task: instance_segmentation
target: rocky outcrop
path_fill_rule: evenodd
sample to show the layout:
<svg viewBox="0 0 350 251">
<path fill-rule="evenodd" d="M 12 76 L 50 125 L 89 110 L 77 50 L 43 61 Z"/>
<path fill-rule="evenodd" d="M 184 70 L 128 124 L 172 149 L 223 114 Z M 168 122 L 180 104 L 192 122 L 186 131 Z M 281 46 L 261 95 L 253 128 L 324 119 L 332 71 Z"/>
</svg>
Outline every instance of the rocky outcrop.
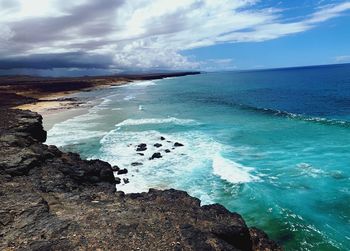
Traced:
<svg viewBox="0 0 350 251">
<path fill-rule="evenodd" d="M 142 143 L 138 145 L 136 151 L 143 151 L 147 150 L 147 145 L 144 143 Z"/>
<path fill-rule="evenodd" d="M 176 142 L 174 143 L 174 147 L 179 147 L 184 146 L 182 143 Z"/>
<path fill-rule="evenodd" d="M 268 238 L 266 234 L 256 228 L 248 228 L 240 215 L 230 212 L 220 205 L 200 206 L 200 201 L 181 191 L 173 190 L 160 191 L 151 189 L 148 193 L 132 194 L 125 195 L 121 192 L 115 192 L 115 180 L 113 170 L 120 170 L 116 166 L 112 167 L 107 163 L 99 160 L 84 161 L 76 154 L 62 152 L 54 146 L 43 145 L 46 134 L 41 125 L 41 116 L 28 111 L 0 110 L 0 230 L 0 250 L 172 250 L 280 250 L 279 246 Z"/>
<path fill-rule="evenodd" d="M 149 159 L 150 160 L 152 160 L 158 158 L 162 158 L 162 157 L 161 153 L 157 152 L 153 154 Z"/>
</svg>

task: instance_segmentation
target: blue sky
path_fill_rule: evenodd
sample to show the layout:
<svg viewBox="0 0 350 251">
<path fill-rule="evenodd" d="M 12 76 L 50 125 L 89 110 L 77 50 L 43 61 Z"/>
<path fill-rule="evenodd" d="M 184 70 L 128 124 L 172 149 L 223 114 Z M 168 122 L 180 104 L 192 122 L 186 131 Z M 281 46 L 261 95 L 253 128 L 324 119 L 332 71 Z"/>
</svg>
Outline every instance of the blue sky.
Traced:
<svg viewBox="0 0 350 251">
<path fill-rule="evenodd" d="M 82 0 L 70 1 L 44 0 L 0 0 L 0 74 L 82 75 L 111 74 L 128 71 L 195 70 L 212 71 L 242 69 L 270 68 L 341 63 L 350 62 L 350 0 L 180 0 L 175 1 L 153 0 Z"/>
<path fill-rule="evenodd" d="M 182 52 L 185 56 L 194 57 L 196 60 L 203 61 L 213 60 L 208 66 L 209 70 L 214 70 L 220 68 L 213 59 L 222 60 L 221 69 L 250 69 L 288 67 L 299 66 L 344 63 L 350 63 L 350 12 L 348 11 L 313 28 L 304 32 L 289 35 L 270 40 L 259 42 L 247 42 L 229 43 L 212 46 L 193 49 Z M 313 12 L 319 6 L 323 4 L 340 3 L 345 1 L 322 1 L 312 0 L 304 1 L 300 0 L 296 1 L 281 1 L 272 0 L 268 1 L 263 1 L 262 5 L 268 6 L 273 5 L 284 9 L 283 16 L 287 19 L 298 19 Z"/>
</svg>

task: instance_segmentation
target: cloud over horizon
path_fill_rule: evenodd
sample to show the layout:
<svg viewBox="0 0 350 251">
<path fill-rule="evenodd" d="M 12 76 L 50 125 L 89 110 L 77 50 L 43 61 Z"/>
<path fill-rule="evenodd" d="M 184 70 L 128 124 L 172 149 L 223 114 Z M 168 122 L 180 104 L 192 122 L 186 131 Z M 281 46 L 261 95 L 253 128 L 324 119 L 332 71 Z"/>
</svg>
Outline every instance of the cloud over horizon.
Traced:
<svg viewBox="0 0 350 251">
<path fill-rule="evenodd" d="M 202 69 L 211 68 L 210 63 L 217 63 L 226 67 L 231 66 L 231 59 L 215 61 L 201 62 L 183 55 L 183 51 L 220 44 L 244 42 L 260 42 L 306 31 L 316 27 L 321 23 L 341 15 L 346 11 L 350 10 L 350 2 L 346 1 L 341 3 L 318 6 L 314 11 L 305 16 L 290 20 L 283 15 L 285 10 L 272 7 L 259 7 L 259 0 L 179 0 L 171 3 L 161 0 L 148 1 L 144 0 L 101 0 L 97 1 L 81 0 L 66 2 L 55 0 L 0 0 L 0 69 L 4 70 L 17 69 L 33 69 L 48 70 L 57 68 L 78 69 L 104 69 L 111 72 L 127 70 L 164 69 L 176 70 L 187 69 Z"/>
</svg>

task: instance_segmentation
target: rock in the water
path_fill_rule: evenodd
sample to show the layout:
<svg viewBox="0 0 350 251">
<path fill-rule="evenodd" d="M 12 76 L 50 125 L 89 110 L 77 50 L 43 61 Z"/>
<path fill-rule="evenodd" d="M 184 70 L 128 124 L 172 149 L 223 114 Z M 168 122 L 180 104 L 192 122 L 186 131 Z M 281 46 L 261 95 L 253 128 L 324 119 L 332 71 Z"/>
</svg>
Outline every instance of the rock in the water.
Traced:
<svg viewBox="0 0 350 251">
<path fill-rule="evenodd" d="M 162 146 L 163 145 L 159 143 L 155 143 L 154 145 L 157 149 L 158 148 Z"/>
<path fill-rule="evenodd" d="M 184 146 L 182 143 L 176 142 L 174 144 L 175 147 L 179 147 Z"/>
<path fill-rule="evenodd" d="M 138 155 L 143 156 L 144 156 L 144 153 L 137 153 Z"/>
<path fill-rule="evenodd" d="M 142 143 L 138 145 L 136 151 L 143 151 L 147 150 L 147 145 L 144 143 Z"/>
<path fill-rule="evenodd" d="M 115 166 L 112 166 L 112 170 L 115 171 L 119 171 L 120 169 L 117 165 L 113 165 Z"/>
<path fill-rule="evenodd" d="M 161 140 L 165 140 L 165 137 L 161 136 L 160 139 Z"/>
<path fill-rule="evenodd" d="M 120 184 L 121 183 L 121 179 L 118 177 L 116 177 L 115 180 L 116 180 L 116 184 Z"/>
<path fill-rule="evenodd" d="M 161 153 L 157 152 L 153 154 L 149 159 L 150 160 L 152 160 L 156 158 L 162 158 L 162 157 Z"/>
<path fill-rule="evenodd" d="M 159 191 L 152 189 L 147 193 L 127 194 L 120 192 L 115 193 L 115 184 L 123 182 L 122 186 L 130 181 L 126 178 L 114 178 L 113 169 L 125 174 L 126 169 L 120 169 L 100 160 L 83 161 L 78 154 L 62 152 L 54 146 L 47 146 L 42 143 L 44 133 L 40 130 L 38 114 L 17 110 L 4 110 L 0 109 L 0 250 L 147 250 L 266 250 L 281 251 L 280 247 L 262 232 L 255 229 L 248 228 L 240 215 L 230 212 L 220 205 L 201 206 L 199 200 L 190 196 L 185 192 L 174 190 Z M 34 123 L 34 128 L 30 129 Z"/>
<path fill-rule="evenodd" d="M 140 162 L 139 162 L 134 162 L 130 164 L 133 166 L 139 166 L 144 164 Z"/>
<path fill-rule="evenodd" d="M 168 149 L 165 150 L 166 153 L 170 153 L 171 151 Z"/>
<path fill-rule="evenodd" d="M 121 170 L 117 171 L 118 176 L 119 175 L 123 174 L 127 174 L 128 172 L 128 170 L 126 169 L 119 169 Z"/>
</svg>

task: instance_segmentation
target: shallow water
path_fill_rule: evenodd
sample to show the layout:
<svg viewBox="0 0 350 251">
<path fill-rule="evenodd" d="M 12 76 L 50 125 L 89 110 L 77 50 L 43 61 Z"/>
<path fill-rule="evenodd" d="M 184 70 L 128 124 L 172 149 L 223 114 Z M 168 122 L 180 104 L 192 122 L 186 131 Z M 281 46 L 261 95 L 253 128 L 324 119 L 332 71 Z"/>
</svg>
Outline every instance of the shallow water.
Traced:
<svg viewBox="0 0 350 251">
<path fill-rule="evenodd" d="M 99 158 L 128 169 L 129 183 L 117 187 L 127 192 L 147 191 L 149 187 L 182 189 L 201 199 L 203 203 L 221 203 L 231 210 L 241 213 L 248 224 L 260 227 L 289 250 L 350 250 L 350 244 L 350 136 L 350 65 L 317 67 L 264 71 L 213 73 L 154 81 L 139 82 L 125 86 L 79 95 L 101 100 L 100 104 L 90 109 L 88 113 L 56 124 L 48 133 L 48 143 L 58 145 L 67 150 L 77 151 L 87 158 Z M 142 157 L 136 153 L 136 144 L 145 143 L 149 146 Z M 152 160 L 148 158 L 155 152 L 160 152 L 164 158 Z M 183 147 L 173 147 L 174 142 L 183 143 Z M 132 167 L 131 162 L 138 162 L 143 164 Z M 161 148 L 154 147 L 154 143 L 162 143 Z M 159 140 L 162 135 L 167 140 Z M 166 153 L 166 148 L 172 152 Z"/>
</svg>

